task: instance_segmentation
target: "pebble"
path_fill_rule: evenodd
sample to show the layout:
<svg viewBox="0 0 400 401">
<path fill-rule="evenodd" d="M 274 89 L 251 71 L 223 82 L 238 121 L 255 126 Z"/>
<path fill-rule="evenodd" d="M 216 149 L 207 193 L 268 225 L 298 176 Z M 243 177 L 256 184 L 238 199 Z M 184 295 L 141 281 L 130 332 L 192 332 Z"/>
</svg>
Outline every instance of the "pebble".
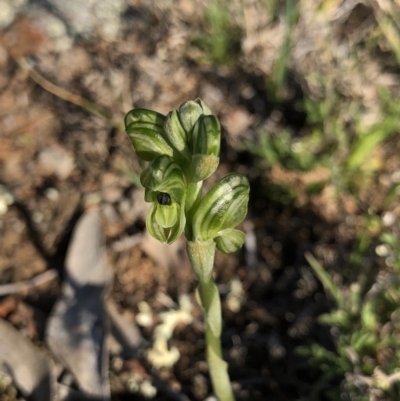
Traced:
<svg viewBox="0 0 400 401">
<path fill-rule="evenodd" d="M 390 226 L 394 224 L 396 220 L 396 216 L 393 212 L 389 211 L 383 214 L 382 220 L 385 226 Z"/>
<path fill-rule="evenodd" d="M 76 35 L 82 36 L 88 38 L 93 35 L 98 34 L 107 40 L 113 40 L 117 38 L 119 31 L 121 18 L 122 14 L 127 7 L 125 1 L 121 0 L 87 0 L 83 2 L 80 0 L 48 0 L 55 8 L 61 16 L 66 22 L 71 31 Z"/>
<path fill-rule="evenodd" d="M 44 217 L 43 213 L 37 211 L 32 214 L 32 221 L 37 224 L 43 223 Z"/>
<path fill-rule="evenodd" d="M 38 156 L 38 163 L 44 174 L 49 175 L 56 175 L 59 179 L 64 180 L 68 178 L 72 172 L 75 166 L 74 159 L 72 155 L 68 151 L 58 146 L 52 146 L 42 150 Z"/>
<path fill-rule="evenodd" d="M 50 200 L 54 202 L 58 200 L 59 198 L 59 193 L 57 189 L 53 188 L 47 188 L 45 191 L 45 196 Z"/>
<path fill-rule="evenodd" d="M 6 0 L 0 0 L 0 28 L 7 28 L 14 20 L 16 12 L 15 11 L 13 6 Z"/>
<path fill-rule="evenodd" d="M 40 8 L 29 8 L 26 13 L 29 17 L 42 29 L 51 43 L 51 50 L 56 53 L 60 53 L 69 50 L 72 46 L 74 41 L 73 37 L 69 36 L 67 27 L 63 21 L 59 18 L 53 14 L 44 9 Z"/>
<path fill-rule="evenodd" d="M 12 205 L 14 202 L 14 198 L 12 194 L 2 185 L 0 185 L 0 215 L 4 215 L 8 210 L 8 206 Z"/>
<path fill-rule="evenodd" d="M 91 192 L 93 193 L 89 193 L 84 197 L 83 202 L 86 208 L 89 208 L 87 207 L 98 205 L 101 201 L 102 200 L 101 195 L 99 192 Z"/>
<path fill-rule="evenodd" d="M 87 0 L 83 2 L 80 0 L 38 0 L 34 1 L 22 0 L 0 0 L 0 29 L 6 29 L 15 21 L 20 17 L 27 17 L 40 26 L 50 40 L 51 44 L 51 51 L 58 53 L 62 52 L 71 48 L 76 37 L 81 37 L 85 39 L 99 36 L 106 40 L 112 41 L 117 39 L 120 34 L 122 17 L 124 12 L 128 6 L 124 0 Z"/>
</svg>

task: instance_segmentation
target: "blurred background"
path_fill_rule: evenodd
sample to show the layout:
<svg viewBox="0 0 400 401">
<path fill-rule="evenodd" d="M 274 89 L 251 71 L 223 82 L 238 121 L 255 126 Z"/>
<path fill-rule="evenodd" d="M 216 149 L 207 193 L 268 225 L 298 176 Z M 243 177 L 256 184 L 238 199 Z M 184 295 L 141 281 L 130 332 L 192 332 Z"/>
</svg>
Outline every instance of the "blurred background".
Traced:
<svg viewBox="0 0 400 401">
<path fill-rule="evenodd" d="M 170 400 L 172 395 L 159 390 L 148 393 L 132 384 L 143 371 L 151 372 L 169 388 L 191 400 L 205 400 L 212 393 L 205 364 L 202 318 L 194 293 L 196 285 L 181 242 L 165 249 L 145 235 L 146 206 L 139 180 L 141 166 L 123 129 L 123 115 L 133 108 L 148 108 L 165 114 L 187 100 L 201 98 L 221 121 L 223 139 L 220 166 L 213 181 L 235 170 L 250 178 L 251 192 L 248 217 L 241 227 L 248 234 L 244 249 L 233 255 L 217 255 L 215 273 L 223 301 L 223 347 L 238 401 L 273 400 L 400 400 L 400 205 L 400 0 L 169 0 L 0 0 L 0 292 L 0 315 L 31 340 L 36 347 L 46 349 L 44 331 L 51 308 L 61 294 L 61 280 L 51 280 L 25 291 L 1 289 L 12 283 L 27 282 L 53 268 L 63 277 L 63 263 L 78 217 L 95 204 L 101 211 L 108 261 L 114 277 L 109 293 L 122 317 L 137 325 L 150 350 L 163 313 L 189 307 L 191 324 L 178 321 L 167 347 L 180 357 L 156 362 L 143 351 L 141 365 L 110 351 L 110 384 L 112 400 Z M 0 401 L 24 399 L 12 382 L 0 379 Z"/>
</svg>

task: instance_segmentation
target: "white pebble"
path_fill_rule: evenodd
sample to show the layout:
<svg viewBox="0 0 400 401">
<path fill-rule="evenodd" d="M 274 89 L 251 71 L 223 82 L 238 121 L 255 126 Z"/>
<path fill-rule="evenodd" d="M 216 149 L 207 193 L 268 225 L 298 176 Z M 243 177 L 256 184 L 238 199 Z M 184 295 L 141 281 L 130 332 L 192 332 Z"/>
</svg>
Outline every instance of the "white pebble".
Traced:
<svg viewBox="0 0 400 401">
<path fill-rule="evenodd" d="M 45 195 L 49 200 L 53 201 L 57 201 L 59 198 L 59 193 L 57 189 L 53 188 L 47 188 L 45 191 Z"/>
<path fill-rule="evenodd" d="M 390 226 L 394 224 L 396 220 L 396 217 L 394 213 L 392 212 L 385 212 L 383 215 L 382 220 L 384 225 L 386 226 Z"/>
<path fill-rule="evenodd" d="M 8 1 L 0 0 L 0 28 L 5 28 L 9 26 L 14 20 L 15 16 L 15 11 L 9 3 Z"/>
</svg>

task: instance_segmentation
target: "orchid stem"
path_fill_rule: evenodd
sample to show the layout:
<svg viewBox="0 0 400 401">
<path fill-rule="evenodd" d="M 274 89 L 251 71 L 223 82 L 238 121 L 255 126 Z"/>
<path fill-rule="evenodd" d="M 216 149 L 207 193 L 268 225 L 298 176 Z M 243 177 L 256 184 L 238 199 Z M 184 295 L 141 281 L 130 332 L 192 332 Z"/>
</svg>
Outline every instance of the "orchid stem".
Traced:
<svg viewBox="0 0 400 401">
<path fill-rule="evenodd" d="M 211 380 L 214 392 L 220 401 L 235 401 L 233 392 L 228 373 L 228 364 L 223 360 L 222 355 L 221 343 L 222 321 L 221 303 L 218 289 L 212 276 L 215 252 L 215 242 L 211 241 L 203 242 L 195 241 L 187 243 L 187 250 L 190 261 L 199 280 L 197 291 L 200 303 L 203 309 L 205 325 L 206 355 Z"/>
</svg>

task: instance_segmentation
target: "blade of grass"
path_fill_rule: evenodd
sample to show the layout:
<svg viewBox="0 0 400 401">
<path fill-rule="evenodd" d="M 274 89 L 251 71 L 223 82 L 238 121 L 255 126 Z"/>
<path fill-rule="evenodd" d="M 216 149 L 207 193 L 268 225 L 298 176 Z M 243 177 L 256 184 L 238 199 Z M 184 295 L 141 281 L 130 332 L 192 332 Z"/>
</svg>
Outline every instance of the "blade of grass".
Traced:
<svg viewBox="0 0 400 401">
<path fill-rule="evenodd" d="M 330 292 L 330 293 L 340 308 L 345 308 L 345 303 L 340 291 L 332 279 L 322 266 L 314 257 L 310 252 L 306 252 L 305 257 L 308 262 L 322 283 L 326 291 Z"/>
<path fill-rule="evenodd" d="M 276 101 L 278 101 L 282 90 L 286 83 L 288 67 L 288 63 L 290 56 L 292 36 L 298 17 L 298 12 L 295 0 L 286 0 L 285 10 L 286 28 L 286 35 L 277 60 L 275 64 L 272 76 L 272 82 L 270 85 L 270 96 Z"/>
<path fill-rule="evenodd" d="M 78 95 L 72 93 L 52 83 L 45 78 L 33 69 L 25 59 L 16 60 L 20 67 L 27 72 L 30 78 L 47 91 L 60 98 L 68 102 L 72 103 L 81 107 L 93 114 L 111 123 L 113 127 L 123 132 L 125 131 L 123 122 L 123 118 L 114 118 L 112 113 L 109 112 L 98 105 Z"/>
<path fill-rule="evenodd" d="M 360 137 L 355 143 L 350 155 L 347 163 L 348 167 L 353 168 L 359 167 L 368 157 L 379 144 L 397 132 L 399 128 L 399 121 L 397 116 L 389 116 L 385 120 L 374 126 L 365 134 Z"/>
</svg>

